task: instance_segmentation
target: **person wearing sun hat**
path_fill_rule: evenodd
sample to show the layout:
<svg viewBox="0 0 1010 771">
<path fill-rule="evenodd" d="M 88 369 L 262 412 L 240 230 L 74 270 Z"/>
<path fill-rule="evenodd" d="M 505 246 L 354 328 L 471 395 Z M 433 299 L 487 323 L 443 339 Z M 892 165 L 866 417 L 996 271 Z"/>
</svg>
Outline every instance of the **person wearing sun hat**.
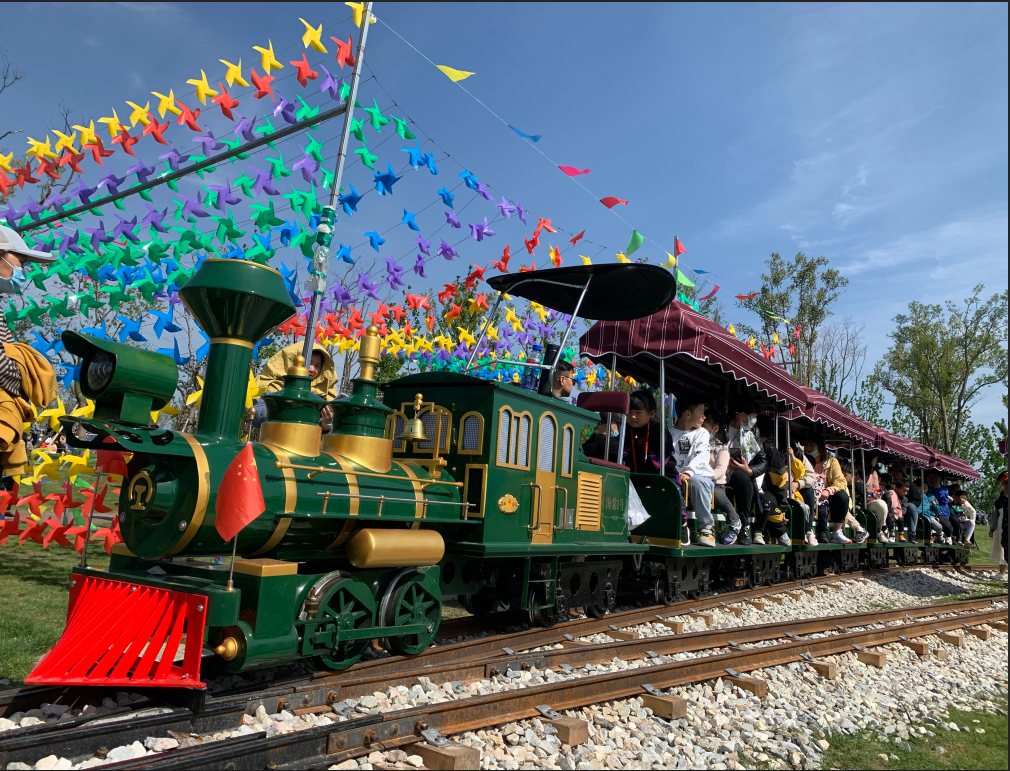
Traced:
<svg viewBox="0 0 1010 771">
<path fill-rule="evenodd" d="M 4 476 L 13 476 L 25 472 L 27 457 L 22 439 L 24 423 L 33 421 L 35 414 L 31 404 L 44 409 L 56 396 L 55 375 L 51 363 L 37 351 L 28 346 L 17 342 L 7 324 L 0 322 L 0 465 Z M 23 267 L 27 262 L 48 263 L 55 259 L 55 255 L 30 249 L 20 235 L 6 226 L 0 226 L 0 294 L 20 294 L 28 281 Z"/>
</svg>

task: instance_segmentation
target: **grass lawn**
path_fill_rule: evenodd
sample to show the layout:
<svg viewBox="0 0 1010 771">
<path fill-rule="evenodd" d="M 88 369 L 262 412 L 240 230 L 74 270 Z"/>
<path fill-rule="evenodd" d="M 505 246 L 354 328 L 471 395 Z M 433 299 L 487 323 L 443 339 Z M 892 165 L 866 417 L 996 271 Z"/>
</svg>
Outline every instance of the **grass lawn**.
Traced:
<svg viewBox="0 0 1010 771">
<path fill-rule="evenodd" d="M 75 551 L 56 545 L 44 551 L 41 546 L 30 541 L 23 546 L 11 545 L 0 549 L 0 582 L 4 599 L 0 606 L 0 680 L 7 679 L 18 686 L 38 660 L 56 641 L 64 629 L 68 599 L 68 587 L 71 568 L 79 563 L 80 557 Z M 106 567 L 109 559 L 99 542 L 88 545 L 89 565 Z"/>
<path fill-rule="evenodd" d="M 972 549 L 969 556 L 969 564 L 974 565 L 991 565 L 990 555 L 993 541 L 988 535 L 988 526 L 983 526 L 975 530 L 974 538 L 980 548 L 978 550 Z"/>
<path fill-rule="evenodd" d="M 937 735 L 912 738 L 908 741 L 911 750 L 903 750 L 893 743 L 876 739 L 867 734 L 835 734 L 828 738 L 832 746 L 823 754 L 822 769 L 1008 769 L 1008 740 L 1007 697 L 996 702 L 1005 714 L 991 714 L 985 711 L 973 712 L 950 710 L 948 720 L 971 730 L 956 733 L 941 729 L 935 731 Z M 985 733 L 978 733 L 976 729 L 982 729 Z M 886 761 L 880 755 L 888 756 Z"/>
</svg>

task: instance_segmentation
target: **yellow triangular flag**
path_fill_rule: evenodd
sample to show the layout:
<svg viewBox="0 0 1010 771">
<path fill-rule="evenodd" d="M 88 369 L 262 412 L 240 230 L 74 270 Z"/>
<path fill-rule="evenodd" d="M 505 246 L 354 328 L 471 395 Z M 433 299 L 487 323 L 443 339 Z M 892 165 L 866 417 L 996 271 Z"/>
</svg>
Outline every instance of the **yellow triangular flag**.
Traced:
<svg viewBox="0 0 1010 771">
<path fill-rule="evenodd" d="M 677 265 L 677 260 L 675 256 L 667 252 L 669 259 L 667 262 L 662 265 L 662 267 L 672 270 Z"/>
<path fill-rule="evenodd" d="M 443 65 L 437 65 L 435 66 L 454 82 L 457 82 L 465 79 L 475 74 L 476 73 L 459 70 Z"/>
<path fill-rule="evenodd" d="M 736 337 L 736 332 L 733 324 L 731 323 L 730 322 L 728 329 L 729 333 Z"/>
</svg>

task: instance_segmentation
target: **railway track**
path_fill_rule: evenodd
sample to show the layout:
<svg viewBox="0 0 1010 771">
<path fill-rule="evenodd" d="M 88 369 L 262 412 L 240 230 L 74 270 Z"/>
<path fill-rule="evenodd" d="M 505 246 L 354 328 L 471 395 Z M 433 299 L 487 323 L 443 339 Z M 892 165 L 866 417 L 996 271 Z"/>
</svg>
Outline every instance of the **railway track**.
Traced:
<svg viewBox="0 0 1010 771">
<path fill-rule="evenodd" d="M 944 619 L 940 622 L 913 622 L 904 626 L 913 637 L 931 623 L 937 628 L 1006 616 L 1006 610 L 986 610 L 992 603 L 987 599 L 839 616 L 636 639 L 627 633 L 628 639 L 596 645 L 585 644 L 577 638 L 601 631 L 616 632 L 608 626 L 616 620 L 624 627 L 657 619 L 656 609 L 666 617 L 756 598 L 829 582 L 816 580 L 779 585 L 764 591 L 735 592 L 660 608 L 635 609 L 600 620 L 579 620 L 563 625 L 562 629 L 531 630 L 511 639 L 517 647 L 504 649 L 497 637 L 495 647 L 457 646 L 451 658 L 440 660 L 433 656 L 377 663 L 335 676 L 278 684 L 250 693 L 227 693 L 210 696 L 200 711 L 162 705 L 139 709 L 127 715 L 108 715 L 46 724 L 10 732 L 0 740 L 0 764 L 34 761 L 51 753 L 78 760 L 93 756 L 99 747 L 114 747 L 170 731 L 204 734 L 236 729 L 245 713 L 251 714 L 261 704 L 269 714 L 286 708 L 296 714 L 330 712 L 330 704 L 372 693 L 393 684 L 413 684 L 423 677 L 459 681 L 476 681 L 532 668 L 560 671 L 620 659 L 654 659 L 642 670 L 666 672 L 659 656 L 730 646 L 731 653 L 752 656 L 753 651 L 737 650 L 737 646 L 803 635 L 833 633 L 828 639 L 866 632 L 844 632 L 844 628 L 914 619 L 946 613 L 968 613 L 963 619 Z M 387 715 L 358 718 L 325 727 L 330 734 L 346 736 L 344 748 L 329 744 L 321 757 L 329 764 L 388 745 L 389 731 L 402 732 L 406 727 L 395 720 L 387 727 Z M 419 741 L 425 723 L 447 734 L 469 729 L 447 717 L 443 722 L 420 720 L 404 738 L 387 747 Z M 206 766 L 192 754 L 171 751 L 150 759 L 168 768 Z M 299 768 L 312 757 L 310 735 L 301 740 L 276 745 L 297 747 L 283 762 Z M 249 752 L 282 753 L 272 742 L 286 737 L 258 737 L 264 744 L 249 744 Z M 221 758 L 243 753 L 251 737 L 223 740 L 230 747 Z M 524 717 L 503 704 L 493 724 Z M 745 672 L 755 662 L 745 656 L 739 663 L 724 665 Z M 357 735 L 354 726 L 378 725 L 382 731 Z M 597 701 L 621 696 L 604 690 L 595 692 Z M 537 651 L 532 649 L 561 642 L 564 648 Z M 571 705 L 551 699 L 550 706 L 560 710 Z M 486 697 L 473 697 L 461 701 L 474 704 Z M 495 696 L 515 700 L 512 691 Z M 566 681 L 550 685 L 568 690 Z M 665 680 L 649 675 L 651 685 Z M 110 767 L 147 767 L 110 763 Z M 258 767 L 259 760 L 249 758 L 250 767 Z M 218 753 L 217 742 L 205 751 Z M 316 728 L 297 733 L 314 735 Z M 821 645 L 823 640 L 799 641 Z"/>
<path fill-rule="evenodd" d="M 416 656 L 389 656 L 361 661 L 351 669 L 340 673 L 320 672 L 308 674 L 296 667 L 272 680 L 227 690 L 216 695 L 222 697 L 287 689 L 293 693 L 306 686 L 329 687 L 357 677 L 364 670 L 377 677 L 384 674 L 394 676 L 405 670 L 459 663 L 476 657 L 493 655 L 505 648 L 523 650 L 562 642 L 566 635 L 577 637 L 619 629 L 654 620 L 657 613 L 672 615 L 715 609 L 725 606 L 852 579 L 868 578 L 918 569 L 922 566 L 895 567 L 882 570 L 868 570 L 781 583 L 757 588 L 727 591 L 697 599 L 628 609 L 611 613 L 602 619 L 582 618 L 559 623 L 549 628 L 530 628 L 436 646 Z M 29 686 L 0 692 L 0 717 L 37 708 L 46 703 L 63 704 L 72 707 L 100 702 L 110 689 L 58 686 Z M 444 621 L 440 629 L 440 636 L 443 640 L 484 634 L 523 625 L 526 614 L 505 612 L 486 619 L 469 617 Z M 168 704 L 200 711 L 204 707 L 202 692 L 180 692 Z M 147 709 L 166 703 L 165 689 L 135 688 L 130 692 L 149 695 L 149 702 L 137 703 L 137 709 Z M 123 706 L 117 713 L 136 711 Z M 101 717 L 108 717 L 114 713 L 106 712 Z"/>
</svg>

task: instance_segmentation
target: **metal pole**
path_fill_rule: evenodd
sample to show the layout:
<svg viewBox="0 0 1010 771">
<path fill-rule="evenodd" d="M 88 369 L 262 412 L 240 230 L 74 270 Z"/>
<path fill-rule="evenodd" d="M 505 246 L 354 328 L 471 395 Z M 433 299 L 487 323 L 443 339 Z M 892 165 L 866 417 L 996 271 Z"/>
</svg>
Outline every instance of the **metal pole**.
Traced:
<svg viewBox="0 0 1010 771">
<path fill-rule="evenodd" d="M 574 324 L 589 286 L 592 280 L 592 276 L 590 276 L 582 290 L 578 301 L 574 309 L 567 327 L 559 345 L 558 357 L 560 357 L 564 350 L 565 344 Z M 558 362 L 554 361 L 552 366 Z"/>
<path fill-rule="evenodd" d="M 87 519 L 86 524 L 85 540 L 82 549 L 80 567 L 87 567 L 87 563 L 86 558 L 88 545 L 91 535 L 91 526 L 94 514 L 95 502 L 95 497 L 98 496 L 104 469 L 99 470 L 94 489 L 94 494 L 92 500 L 92 508 Z"/>
<path fill-rule="evenodd" d="M 229 569 L 229 573 L 226 588 L 227 591 L 233 591 L 233 582 L 234 564 L 237 554 L 237 534 L 232 538 L 233 546 Z"/>
<path fill-rule="evenodd" d="M 864 508 L 868 508 L 868 492 L 865 459 L 865 449 L 860 447 L 861 453 L 861 468 L 864 485 Z"/>
<path fill-rule="evenodd" d="M 352 74 L 350 88 L 337 157 L 335 172 L 328 203 L 323 209 L 321 220 L 317 228 L 316 243 L 309 285 L 313 293 L 302 353 L 307 365 L 311 360 L 312 350 L 314 345 L 322 297 L 325 291 L 328 276 L 330 247 L 335 213 L 346 156 L 354 110 L 373 4 L 370 0 L 365 5 L 355 64 Z"/>
<path fill-rule="evenodd" d="M 666 413 L 665 408 L 665 362 L 660 360 L 659 378 L 660 400 L 660 425 L 661 427 L 659 439 L 659 474 L 665 477 L 665 440 L 666 426 L 665 417 Z"/>
<path fill-rule="evenodd" d="M 611 439 L 610 432 L 610 426 L 612 423 L 612 413 L 607 413 L 607 430 L 605 438 L 605 460 L 610 460 L 609 451 Z M 612 372 L 611 377 L 610 390 L 616 390 L 616 386 L 614 382 L 615 378 L 613 373 L 616 369 L 616 354 L 614 354 L 611 372 Z M 620 456 L 619 454 L 617 462 L 620 462 Z M 622 427 L 622 440 L 623 438 L 623 425 Z"/>
</svg>

